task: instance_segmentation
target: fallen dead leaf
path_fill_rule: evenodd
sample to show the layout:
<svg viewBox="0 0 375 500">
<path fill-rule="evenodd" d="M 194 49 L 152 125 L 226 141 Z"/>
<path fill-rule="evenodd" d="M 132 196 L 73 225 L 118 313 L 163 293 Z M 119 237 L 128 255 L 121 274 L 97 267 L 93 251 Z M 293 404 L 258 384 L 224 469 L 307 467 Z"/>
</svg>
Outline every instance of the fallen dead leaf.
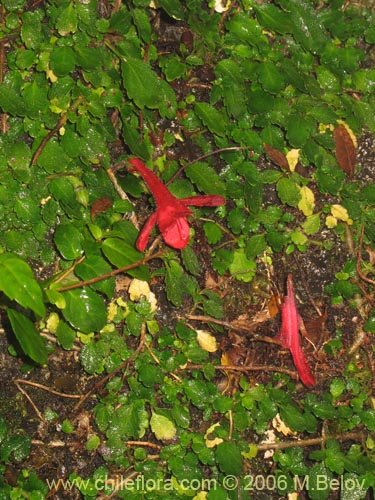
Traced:
<svg viewBox="0 0 375 500">
<path fill-rule="evenodd" d="M 334 138 L 336 150 L 336 158 L 339 165 L 343 171 L 347 173 L 349 177 L 353 177 L 354 173 L 356 158 L 356 150 L 355 145 L 352 138 L 350 134 L 344 125 L 340 124 L 335 128 L 333 136 Z"/>
</svg>

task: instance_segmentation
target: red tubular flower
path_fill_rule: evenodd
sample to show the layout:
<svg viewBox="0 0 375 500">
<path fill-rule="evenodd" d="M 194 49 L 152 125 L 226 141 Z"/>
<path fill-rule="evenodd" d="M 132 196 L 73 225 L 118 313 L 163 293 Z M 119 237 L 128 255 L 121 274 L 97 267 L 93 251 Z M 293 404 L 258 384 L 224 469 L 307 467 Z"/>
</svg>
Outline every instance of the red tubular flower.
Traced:
<svg viewBox="0 0 375 500">
<path fill-rule="evenodd" d="M 284 298 L 281 311 L 282 319 L 281 328 L 278 337 L 282 342 L 283 347 L 288 348 L 291 352 L 295 366 L 296 366 L 299 376 L 303 384 L 308 387 L 315 385 L 316 383 L 312 374 L 309 366 L 300 345 L 299 332 L 299 318 L 296 306 L 292 281 L 292 275 L 289 273 L 287 281 L 287 294 Z"/>
<path fill-rule="evenodd" d="M 189 227 L 187 219 L 193 213 L 187 206 L 219 206 L 225 204 L 225 198 L 218 195 L 207 195 L 195 196 L 179 199 L 174 196 L 157 176 L 138 159 L 134 158 L 129 160 L 130 164 L 142 177 L 154 197 L 157 209 L 149 218 L 146 222 L 139 235 L 136 245 L 139 251 L 144 251 L 152 229 L 156 223 L 166 243 L 170 246 L 177 249 L 182 249 L 187 246 L 189 239 Z"/>
</svg>

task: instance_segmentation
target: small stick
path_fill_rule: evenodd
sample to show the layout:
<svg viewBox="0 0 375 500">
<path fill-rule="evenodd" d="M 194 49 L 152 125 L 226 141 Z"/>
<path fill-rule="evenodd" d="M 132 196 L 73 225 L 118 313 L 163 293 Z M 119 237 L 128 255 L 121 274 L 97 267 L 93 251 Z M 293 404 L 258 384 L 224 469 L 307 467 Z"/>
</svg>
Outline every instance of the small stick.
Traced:
<svg viewBox="0 0 375 500">
<path fill-rule="evenodd" d="M 75 395 L 62 393 L 58 391 L 52 389 L 48 387 L 41 384 L 25 380 L 20 379 L 16 379 L 15 382 L 17 384 L 23 384 L 33 386 L 51 393 L 61 397 L 72 399 L 79 399 L 82 397 L 79 395 Z"/>
<path fill-rule="evenodd" d="M 20 392 L 24 395 L 31 405 L 39 419 L 43 422 L 45 422 L 45 420 L 41 413 L 31 398 L 25 390 L 15 381 L 15 384 Z"/>
</svg>

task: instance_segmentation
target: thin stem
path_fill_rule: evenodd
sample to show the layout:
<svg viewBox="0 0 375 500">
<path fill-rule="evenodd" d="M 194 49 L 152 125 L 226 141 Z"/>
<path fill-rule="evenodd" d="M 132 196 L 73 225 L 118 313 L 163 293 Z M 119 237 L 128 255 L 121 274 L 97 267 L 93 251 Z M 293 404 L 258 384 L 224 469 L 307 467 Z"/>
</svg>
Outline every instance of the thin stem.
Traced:
<svg viewBox="0 0 375 500">
<path fill-rule="evenodd" d="M 181 167 L 180 168 L 164 185 L 168 185 L 176 179 L 182 172 L 185 169 L 191 165 L 199 161 L 201 161 L 211 156 L 225 152 L 239 150 L 245 150 L 250 149 L 250 147 L 234 146 L 233 147 L 229 147 L 223 148 L 218 149 L 205 154 L 187 163 Z"/>
<path fill-rule="evenodd" d="M 83 96 L 81 94 L 67 111 L 63 114 L 55 126 L 43 139 L 41 143 L 37 149 L 34 154 L 31 162 L 31 166 L 35 165 L 40 155 L 48 142 L 58 131 L 62 126 L 64 126 L 67 121 L 68 115 L 70 112 L 74 112 L 76 110 L 83 100 Z"/>
<path fill-rule="evenodd" d="M 118 274 L 122 273 L 140 266 L 154 259 L 160 258 L 163 256 L 163 252 L 157 252 L 157 253 L 146 256 L 142 259 L 138 261 L 128 265 L 122 267 L 101 275 L 87 280 L 79 281 L 70 285 L 64 286 L 57 289 L 58 292 L 62 292 L 78 288 L 81 288 L 115 276 Z"/>
</svg>

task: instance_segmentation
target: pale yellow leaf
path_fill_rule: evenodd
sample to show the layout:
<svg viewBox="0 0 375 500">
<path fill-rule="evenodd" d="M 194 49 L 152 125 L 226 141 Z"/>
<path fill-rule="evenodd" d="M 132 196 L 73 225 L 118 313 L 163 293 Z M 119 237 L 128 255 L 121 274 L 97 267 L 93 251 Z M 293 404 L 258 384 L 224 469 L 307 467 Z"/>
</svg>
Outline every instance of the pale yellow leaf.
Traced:
<svg viewBox="0 0 375 500">
<path fill-rule="evenodd" d="M 107 316 L 109 321 L 113 321 L 113 320 L 117 314 L 118 308 L 117 304 L 115 302 L 111 302 L 108 307 L 108 314 Z"/>
<path fill-rule="evenodd" d="M 231 4 L 231 0 L 226 1 L 226 2 L 222 0 L 215 0 L 214 5 L 214 10 L 218 13 L 222 13 L 228 10 Z M 225 4 L 225 5 L 222 4 L 226 3 Z"/>
<path fill-rule="evenodd" d="M 298 500 L 299 496 L 298 492 L 291 492 L 293 493 L 288 493 L 287 500 Z"/>
<path fill-rule="evenodd" d="M 141 296 L 148 298 L 150 292 L 150 288 L 148 282 L 144 281 L 134 278 L 131 282 L 129 286 L 128 292 L 131 300 L 134 301 L 140 300 Z"/>
<path fill-rule="evenodd" d="M 331 212 L 332 216 L 339 220 L 346 222 L 348 221 L 349 217 L 349 215 L 346 208 L 340 205 L 336 204 L 331 206 Z"/>
<path fill-rule="evenodd" d="M 208 332 L 204 330 L 198 330 L 196 331 L 197 335 L 197 340 L 199 344 L 202 349 L 208 352 L 216 352 L 218 348 L 216 338 Z"/>
<path fill-rule="evenodd" d="M 328 228 L 333 228 L 337 226 L 337 222 L 338 223 L 336 218 L 330 215 L 329 214 L 326 218 L 325 223 Z"/>
<path fill-rule="evenodd" d="M 150 421 L 150 426 L 152 431 L 155 435 L 158 440 L 170 440 L 175 437 L 177 432 L 174 423 L 165 416 L 153 413 Z"/>
<path fill-rule="evenodd" d="M 150 289 L 149 284 L 145 281 L 134 278 L 131 282 L 128 289 L 129 296 L 132 301 L 137 301 L 143 296 L 150 302 L 151 306 L 151 311 L 155 311 L 157 308 L 157 301 L 154 293 Z"/>
<path fill-rule="evenodd" d="M 53 312 L 49 315 L 46 325 L 48 331 L 52 333 L 56 333 L 56 330 L 59 323 L 59 317 L 57 313 Z"/>
<path fill-rule="evenodd" d="M 245 458 L 249 460 L 250 460 L 256 457 L 258 452 L 258 449 L 256 444 L 252 443 L 253 444 L 249 444 L 249 448 L 247 452 L 241 452 L 241 455 Z"/>
<path fill-rule="evenodd" d="M 301 149 L 291 149 L 286 155 L 287 160 L 289 165 L 289 168 L 291 172 L 294 172 L 297 165 L 299 161 L 300 155 L 299 156 L 300 150 Z"/>
<path fill-rule="evenodd" d="M 274 428 L 279 432 L 280 432 L 285 436 L 292 435 L 296 435 L 296 432 L 292 431 L 285 423 L 281 418 L 279 413 L 273 418 L 272 423 Z"/>
<path fill-rule="evenodd" d="M 223 439 L 217 437 L 211 439 L 209 435 L 213 432 L 216 427 L 220 427 L 220 423 L 215 423 L 208 428 L 204 436 L 205 441 L 206 445 L 208 448 L 212 448 L 222 443 Z"/>
<path fill-rule="evenodd" d="M 206 500 L 208 493 L 206 491 L 202 491 L 200 492 L 196 495 L 194 496 L 192 500 Z"/>
<path fill-rule="evenodd" d="M 315 197 L 313 191 L 307 186 L 303 186 L 300 188 L 300 192 L 301 198 L 298 204 L 298 207 L 303 213 L 306 217 L 312 215 L 315 207 Z"/>
</svg>

